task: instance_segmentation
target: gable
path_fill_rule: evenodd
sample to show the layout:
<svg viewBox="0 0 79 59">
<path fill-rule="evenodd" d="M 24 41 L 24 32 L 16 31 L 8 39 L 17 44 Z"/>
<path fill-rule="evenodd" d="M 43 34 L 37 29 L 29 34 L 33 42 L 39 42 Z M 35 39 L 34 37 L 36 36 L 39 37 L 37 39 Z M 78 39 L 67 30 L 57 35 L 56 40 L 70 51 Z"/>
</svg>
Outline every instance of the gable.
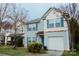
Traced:
<svg viewBox="0 0 79 59">
<path fill-rule="evenodd" d="M 21 22 L 18 21 L 16 24 L 17 24 L 17 26 L 21 25 Z"/>
<path fill-rule="evenodd" d="M 65 27 L 67 27 L 67 22 L 66 24 L 65 17 L 64 19 L 60 11 L 60 10 L 53 8 L 50 9 L 43 15 L 42 20 L 44 20 L 44 24 L 47 29 L 47 22 L 55 24 L 54 25 L 55 26 L 56 26 L 55 23 L 60 23 L 62 18 L 63 18 L 64 22 L 63 20 L 64 26 Z M 52 25 L 52 26 L 53 26 L 53 25 Z"/>
<path fill-rule="evenodd" d="M 22 23 L 24 22 L 19 21 L 17 21 L 16 25 L 17 27 L 25 25 Z"/>
<path fill-rule="evenodd" d="M 58 18 L 62 16 L 60 10 L 55 8 L 49 8 L 45 14 L 41 17 L 42 20 L 49 19 L 54 19 Z"/>
<path fill-rule="evenodd" d="M 46 17 L 46 19 L 54 19 L 62 17 L 61 13 L 56 11 L 54 8 Z"/>
</svg>

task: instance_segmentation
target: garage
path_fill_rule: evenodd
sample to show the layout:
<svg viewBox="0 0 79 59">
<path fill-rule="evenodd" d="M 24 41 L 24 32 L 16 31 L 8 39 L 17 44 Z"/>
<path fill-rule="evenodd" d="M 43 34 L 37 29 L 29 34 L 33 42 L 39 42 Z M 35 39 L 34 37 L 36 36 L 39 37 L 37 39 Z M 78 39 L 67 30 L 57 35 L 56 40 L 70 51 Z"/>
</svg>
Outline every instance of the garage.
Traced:
<svg viewBox="0 0 79 59">
<path fill-rule="evenodd" d="M 64 32 L 53 32 L 53 36 L 52 33 L 48 33 L 48 50 L 64 50 L 64 41 L 65 37 L 64 36 Z"/>
</svg>

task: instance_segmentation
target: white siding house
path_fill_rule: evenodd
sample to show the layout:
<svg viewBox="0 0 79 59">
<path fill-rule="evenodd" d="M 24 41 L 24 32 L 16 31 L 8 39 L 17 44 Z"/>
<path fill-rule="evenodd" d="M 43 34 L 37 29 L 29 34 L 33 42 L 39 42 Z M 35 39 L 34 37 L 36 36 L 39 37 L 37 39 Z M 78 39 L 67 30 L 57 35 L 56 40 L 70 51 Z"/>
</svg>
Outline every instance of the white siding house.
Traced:
<svg viewBox="0 0 79 59">
<path fill-rule="evenodd" d="M 45 46 L 49 49 L 47 50 L 70 50 L 69 47 L 70 49 L 69 44 L 69 40 L 68 29 L 67 24 L 64 18 L 59 11 L 54 8 L 49 8 L 47 12 L 40 18 L 40 22 L 38 19 L 38 21 L 34 20 L 34 21 L 27 22 L 26 32 L 25 35 L 25 40 L 24 38 L 25 42 L 24 40 L 25 44 L 24 44 L 27 48 L 28 41 L 30 40 L 31 41 L 36 40 L 34 41 L 40 42 Z M 37 28 L 37 30 L 34 30 L 28 29 L 29 27 L 33 29 L 33 27 Z M 33 38 L 34 37 L 36 38 Z"/>
</svg>

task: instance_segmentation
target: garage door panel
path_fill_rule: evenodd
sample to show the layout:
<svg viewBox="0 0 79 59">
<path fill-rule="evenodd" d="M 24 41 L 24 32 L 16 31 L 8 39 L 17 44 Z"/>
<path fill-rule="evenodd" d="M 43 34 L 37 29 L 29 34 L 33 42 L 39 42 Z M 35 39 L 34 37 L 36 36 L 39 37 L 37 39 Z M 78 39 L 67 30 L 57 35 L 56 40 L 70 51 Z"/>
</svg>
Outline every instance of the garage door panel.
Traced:
<svg viewBox="0 0 79 59">
<path fill-rule="evenodd" d="M 64 37 L 62 36 L 52 36 L 50 37 L 49 35 L 48 40 L 48 49 L 51 50 L 64 50 L 64 46 L 63 41 Z"/>
<path fill-rule="evenodd" d="M 47 33 L 48 37 L 51 36 L 64 36 L 65 32 L 49 32 Z"/>
</svg>

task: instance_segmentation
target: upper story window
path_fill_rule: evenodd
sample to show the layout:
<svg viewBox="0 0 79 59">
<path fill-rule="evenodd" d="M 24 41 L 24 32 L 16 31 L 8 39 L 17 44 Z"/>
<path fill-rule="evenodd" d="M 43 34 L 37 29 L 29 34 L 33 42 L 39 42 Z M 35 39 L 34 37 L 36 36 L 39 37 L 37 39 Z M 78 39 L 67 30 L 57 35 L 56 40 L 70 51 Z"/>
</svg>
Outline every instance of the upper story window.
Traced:
<svg viewBox="0 0 79 59">
<path fill-rule="evenodd" d="M 55 27 L 61 27 L 61 19 L 59 18 L 55 20 Z"/>
<path fill-rule="evenodd" d="M 62 16 L 61 18 L 55 19 L 51 19 L 47 20 L 47 28 L 51 28 L 58 27 L 64 27 L 64 18 Z"/>
<path fill-rule="evenodd" d="M 53 28 L 54 26 L 54 20 L 52 19 L 48 20 L 47 21 L 47 28 Z"/>
<path fill-rule="evenodd" d="M 34 31 L 38 30 L 38 23 L 34 23 L 36 24 L 31 24 L 27 25 L 27 31 Z"/>
</svg>

